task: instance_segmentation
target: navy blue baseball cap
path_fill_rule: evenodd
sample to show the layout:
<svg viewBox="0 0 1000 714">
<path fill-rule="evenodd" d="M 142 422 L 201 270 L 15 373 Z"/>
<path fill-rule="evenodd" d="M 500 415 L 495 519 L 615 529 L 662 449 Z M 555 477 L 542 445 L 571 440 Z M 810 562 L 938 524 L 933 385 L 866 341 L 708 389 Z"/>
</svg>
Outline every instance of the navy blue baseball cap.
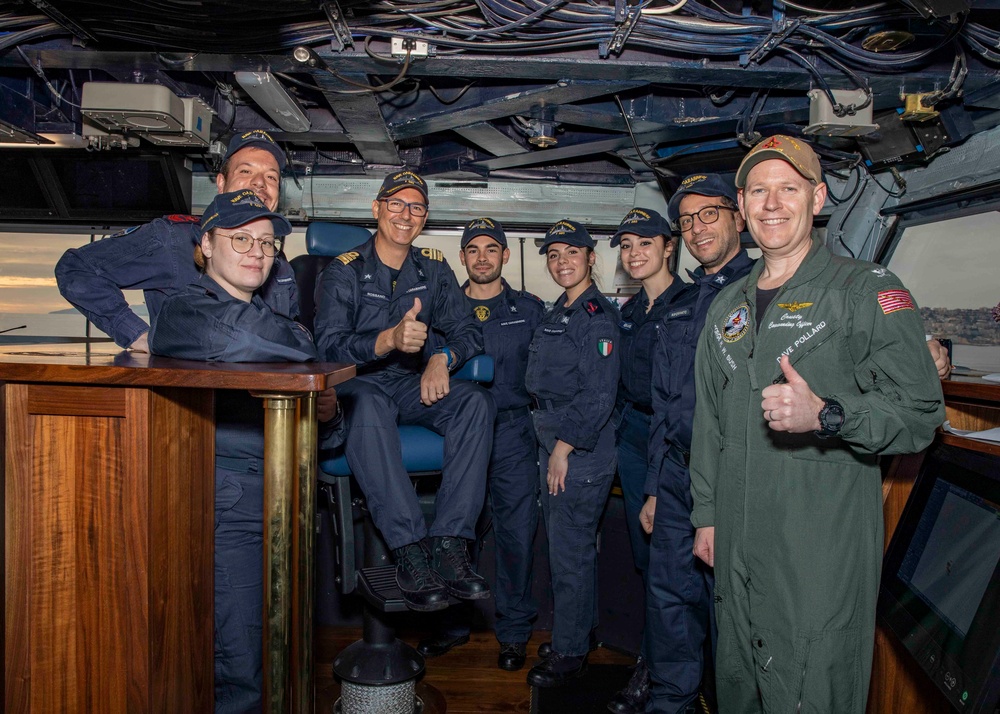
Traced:
<svg viewBox="0 0 1000 714">
<path fill-rule="evenodd" d="M 617 231 L 612 238 L 610 242 L 611 247 L 615 247 L 620 244 L 622 236 L 626 234 L 632 234 L 644 237 L 653 237 L 661 235 L 669 240 L 671 233 L 671 228 L 665 219 L 657 211 L 636 206 L 623 219 Z"/>
<path fill-rule="evenodd" d="M 427 185 L 424 179 L 414 172 L 409 170 L 405 170 L 400 172 L 386 176 L 377 194 L 376 199 L 381 199 L 392 195 L 404 189 L 411 188 L 420 192 L 429 204 L 429 199 Z"/>
<path fill-rule="evenodd" d="M 716 196 L 725 197 L 732 201 L 735 207 L 737 201 L 735 187 L 717 174 L 692 174 L 683 179 L 679 187 L 670 200 L 668 206 L 668 218 L 671 224 L 676 224 L 679 216 L 679 206 L 683 197 L 688 194 L 694 194 L 712 197 Z"/>
<path fill-rule="evenodd" d="M 470 221 L 465 227 L 462 235 L 460 247 L 464 249 L 470 241 L 479 236 L 485 235 L 490 237 L 497 241 L 502 247 L 507 248 L 507 239 L 502 225 L 499 221 L 486 217 L 482 217 Z"/>
<path fill-rule="evenodd" d="M 555 224 L 547 231 L 539 254 L 543 255 L 547 252 L 547 248 L 554 243 L 564 243 L 578 247 L 595 248 L 596 242 L 591 236 L 585 227 L 578 223 L 568 220 L 561 220 Z"/>
<path fill-rule="evenodd" d="M 246 189 L 240 191 L 224 193 L 216 196 L 208 206 L 200 222 L 202 233 L 215 228 L 235 228 L 261 218 L 270 218 L 275 236 L 286 236 L 293 230 L 289 222 L 283 215 L 270 211 L 252 190 Z"/>
<path fill-rule="evenodd" d="M 249 146 L 264 149 L 273 155 L 277 162 L 280 171 L 284 171 L 286 164 L 286 158 L 284 152 L 273 139 L 268 132 L 262 129 L 254 129 L 235 136 L 230 141 L 223 162 L 227 161 L 238 151 Z"/>
</svg>

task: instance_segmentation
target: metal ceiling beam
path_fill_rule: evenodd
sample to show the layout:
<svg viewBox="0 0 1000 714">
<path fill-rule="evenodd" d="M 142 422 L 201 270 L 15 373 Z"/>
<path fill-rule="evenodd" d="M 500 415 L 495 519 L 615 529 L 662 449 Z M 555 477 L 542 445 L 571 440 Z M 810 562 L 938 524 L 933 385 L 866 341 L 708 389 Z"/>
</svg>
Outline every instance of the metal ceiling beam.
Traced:
<svg viewBox="0 0 1000 714">
<path fill-rule="evenodd" d="M 481 103 L 459 108 L 444 106 L 434 114 L 415 116 L 390 125 L 392 134 L 398 139 L 416 137 L 460 127 L 479 122 L 488 121 L 525 113 L 538 106 L 559 105 L 605 95 L 618 91 L 625 91 L 643 86 L 646 82 L 599 82 L 560 80 L 556 84 L 519 91 L 512 91 L 501 96 L 491 98 Z"/>
<path fill-rule="evenodd" d="M 366 163 L 391 165 L 397 166 L 403 163 L 383 118 L 377 99 L 373 93 L 355 94 L 341 94 L 337 92 L 353 88 L 327 73 L 315 75 L 316 81 L 345 131 L 349 139 Z M 363 85 L 368 83 L 367 76 L 360 75 L 348 78 Z"/>
<path fill-rule="evenodd" d="M 524 153 L 529 150 L 498 129 L 485 121 L 467 126 L 456 128 L 455 132 L 471 143 L 493 156 L 505 156 Z"/>
<path fill-rule="evenodd" d="M 679 60 L 652 53 L 630 51 L 628 59 L 600 60 L 591 49 L 540 56 L 491 56 L 473 53 L 433 57 L 413 62 L 406 74 L 413 77 L 455 77 L 544 81 L 571 80 L 646 82 L 691 86 L 722 86 L 736 88 L 809 89 L 815 82 L 808 72 L 778 57 L 770 58 L 764 66 L 741 67 L 737 62 Z M 82 49 L 26 49 L 26 55 L 33 60 L 40 60 L 43 68 L 96 69 L 119 65 L 133 69 L 149 71 L 166 68 L 154 52 L 104 52 Z M 173 71 L 244 71 L 302 72 L 302 67 L 287 55 L 199 54 L 186 61 L 167 68 Z M 930 91 L 947 83 L 951 64 L 940 63 L 930 67 L 897 75 L 869 73 L 867 77 L 874 91 L 892 93 Z M 317 53 L 343 74 L 371 74 L 385 76 L 393 70 L 361 53 L 332 53 L 325 51 Z M 995 69 L 969 57 L 970 73 L 966 82 L 967 93 L 995 79 Z M 853 86 L 847 77 L 835 72 L 828 72 L 828 81 L 833 88 Z M 8 53 L 0 58 L 0 67 L 24 67 L 19 55 Z M 325 70 L 310 70 L 318 77 L 329 75 Z"/>
<path fill-rule="evenodd" d="M 629 136 L 625 135 L 534 151 L 529 154 L 488 159 L 473 164 L 491 170 L 533 165 L 556 163 L 580 157 L 616 151 L 634 146 Z M 741 117 L 737 114 L 694 122 L 689 121 L 662 129 L 636 134 L 635 139 L 640 146 L 651 144 L 703 140 L 722 135 L 730 139 Z M 776 111 L 762 113 L 756 122 L 758 127 L 776 123 L 793 123 L 808 118 L 808 107 L 790 109 L 786 107 Z"/>
</svg>

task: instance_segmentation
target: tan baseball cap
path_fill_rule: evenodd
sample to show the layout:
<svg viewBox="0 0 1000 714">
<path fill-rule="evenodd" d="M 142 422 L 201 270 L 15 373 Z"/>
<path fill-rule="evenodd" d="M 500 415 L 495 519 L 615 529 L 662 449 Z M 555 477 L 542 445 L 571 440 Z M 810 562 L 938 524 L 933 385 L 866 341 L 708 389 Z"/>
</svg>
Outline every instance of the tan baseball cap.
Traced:
<svg viewBox="0 0 1000 714">
<path fill-rule="evenodd" d="M 752 168 L 764 161 L 772 159 L 782 159 L 788 163 L 805 178 L 816 184 L 822 183 L 822 169 L 818 157 L 809 144 L 801 140 L 785 135 L 774 135 L 758 143 L 746 156 L 741 163 L 737 171 L 735 183 L 736 187 L 741 189 L 745 187 L 747 177 Z"/>
</svg>

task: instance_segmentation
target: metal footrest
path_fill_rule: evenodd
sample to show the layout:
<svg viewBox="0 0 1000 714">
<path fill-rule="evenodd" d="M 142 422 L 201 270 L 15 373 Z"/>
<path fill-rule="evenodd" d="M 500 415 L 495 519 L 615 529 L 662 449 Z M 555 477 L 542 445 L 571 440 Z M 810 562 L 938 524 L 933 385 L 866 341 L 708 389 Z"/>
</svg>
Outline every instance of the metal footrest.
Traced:
<svg viewBox="0 0 1000 714">
<path fill-rule="evenodd" d="M 395 575 L 396 569 L 394 565 L 364 568 L 357 571 L 356 582 L 358 590 L 369 604 L 377 610 L 388 613 L 399 612 L 414 612 L 406 606 L 396 582 Z M 450 607 L 462 602 L 456 598 L 449 596 L 448 601 Z"/>
<path fill-rule="evenodd" d="M 396 568 L 393 564 L 359 569 L 357 573 L 357 587 L 367 602 L 377 610 L 384 612 L 405 612 L 409 610 L 402 598 L 401 593 L 397 585 L 395 576 Z"/>
</svg>

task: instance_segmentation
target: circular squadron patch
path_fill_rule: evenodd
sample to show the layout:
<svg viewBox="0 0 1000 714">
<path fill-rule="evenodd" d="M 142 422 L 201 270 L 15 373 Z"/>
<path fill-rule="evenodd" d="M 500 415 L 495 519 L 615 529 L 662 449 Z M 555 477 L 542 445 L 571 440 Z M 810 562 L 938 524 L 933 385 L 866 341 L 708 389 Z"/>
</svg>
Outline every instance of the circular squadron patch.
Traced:
<svg viewBox="0 0 1000 714">
<path fill-rule="evenodd" d="M 729 314 L 726 319 L 723 330 L 723 338 L 726 342 L 731 343 L 738 341 L 746 334 L 749 326 L 749 311 L 747 303 L 743 303 Z"/>
</svg>

